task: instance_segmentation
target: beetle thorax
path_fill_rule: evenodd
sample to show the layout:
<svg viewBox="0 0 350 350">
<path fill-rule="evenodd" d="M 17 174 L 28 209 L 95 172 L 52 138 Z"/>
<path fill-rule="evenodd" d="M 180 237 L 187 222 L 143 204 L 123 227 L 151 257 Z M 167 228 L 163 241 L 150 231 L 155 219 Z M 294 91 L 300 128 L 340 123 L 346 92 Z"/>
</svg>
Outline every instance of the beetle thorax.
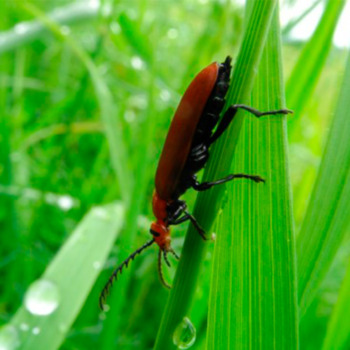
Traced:
<svg viewBox="0 0 350 350">
<path fill-rule="evenodd" d="M 159 197 L 158 193 L 156 191 L 153 193 L 152 204 L 153 212 L 158 221 L 162 221 L 166 222 L 168 214 L 167 211 L 167 201 Z"/>
</svg>

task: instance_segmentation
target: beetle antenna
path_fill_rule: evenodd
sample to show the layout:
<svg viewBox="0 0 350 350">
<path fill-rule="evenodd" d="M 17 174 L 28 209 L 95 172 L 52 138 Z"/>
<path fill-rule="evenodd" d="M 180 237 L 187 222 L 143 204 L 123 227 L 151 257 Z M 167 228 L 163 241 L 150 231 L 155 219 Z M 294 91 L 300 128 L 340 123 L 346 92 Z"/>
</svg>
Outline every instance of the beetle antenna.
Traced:
<svg viewBox="0 0 350 350">
<path fill-rule="evenodd" d="M 161 283 L 164 284 L 162 285 L 168 289 L 171 289 L 171 286 L 165 281 L 162 269 L 162 263 L 161 259 L 162 255 L 162 251 L 163 250 L 159 249 L 158 258 L 158 271 Z"/>
<path fill-rule="evenodd" d="M 170 248 L 169 251 L 170 252 L 172 253 L 174 257 L 178 260 L 180 259 L 180 257 L 175 251 L 173 248 Z"/>
<path fill-rule="evenodd" d="M 123 268 L 125 267 L 127 268 L 130 261 L 134 259 L 136 255 L 140 254 L 141 252 L 153 244 L 155 240 L 153 239 L 147 242 L 135 251 L 117 267 L 109 278 L 107 282 L 102 290 L 100 294 L 99 301 L 99 305 L 101 309 L 102 310 L 103 310 L 103 306 L 110 291 L 111 286 L 112 286 L 114 281 L 117 279 L 118 275 L 122 273 Z"/>
<path fill-rule="evenodd" d="M 167 251 L 165 250 L 163 250 L 164 259 L 168 267 L 171 267 L 171 265 L 167 257 Z"/>
</svg>

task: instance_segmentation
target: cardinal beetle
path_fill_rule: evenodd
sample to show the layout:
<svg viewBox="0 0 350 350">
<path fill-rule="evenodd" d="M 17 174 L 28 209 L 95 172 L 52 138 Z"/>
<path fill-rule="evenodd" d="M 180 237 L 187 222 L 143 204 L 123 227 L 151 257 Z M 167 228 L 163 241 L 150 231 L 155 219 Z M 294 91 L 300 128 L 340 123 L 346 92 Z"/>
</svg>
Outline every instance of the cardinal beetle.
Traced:
<svg viewBox="0 0 350 350">
<path fill-rule="evenodd" d="M 218 119 L 225 103 L 225 97 L 229 87 L 231 67 L 231 59 L 229 55 L 222 64 L 215 62 L 203 69 L 194 79 L 186 90 L 176 111 L 173 119 L 161 154 L 155 178 L 155 189 L 152 202 L 153 210 L 156 221 L 151 224 L 150 233 L 154 237 L 134 252 L 120 265 L 116 268 L 103 289 L 100 296 L 100 307 L 102 308 L 112 283 L 122 271 L 123 267 L 127 267 L 130 261 L 148 247 L 155 243 L 159 246 L 158 263 L 158 269 L 161 281 L 165 286 L 169 287 L 164 280 L 161 269 L 161 259 L 162 253 L 168 266 L 167 253 L 172 253 L 177 259 L 179 258 L 171 246 L 170 226 L 177 225 L 189 220 L 194 226 L 203 239 L 205 239 L 205 233 L 196 219 L 188 212 L 185 201 L 178 198 L 190 188 L 199 191 L 204 191 L 215 185 L 222 184 L 236 178 L 246 178 L 258 183 L 264 181 L 260 176 L 243 174 L 231 174 L 217 181 L 199 183 L 195 174 L 204 167 L 208 160 L 210 147 L 227 129 L 234 117 L 238 109 L 243 109 L 258 117 L 265 115 L 286 114 L 292 112 L 287 109 L 283 109 L 261 112 L 251 107 L 241 104 L 231 105 L 225 112 L 221 120 Z"/>
</svg>

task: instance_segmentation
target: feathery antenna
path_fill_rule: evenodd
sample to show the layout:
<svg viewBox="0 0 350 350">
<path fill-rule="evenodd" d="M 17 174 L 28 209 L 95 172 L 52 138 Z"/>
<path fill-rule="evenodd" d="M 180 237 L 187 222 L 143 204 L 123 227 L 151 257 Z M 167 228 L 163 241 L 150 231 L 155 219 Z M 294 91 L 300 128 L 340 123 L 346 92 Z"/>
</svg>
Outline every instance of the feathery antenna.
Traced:
<svg viewBox="0 0 350 350">
<path fill-rule="evenodd" d="M 103 306 L 109 293 L 111 287 L 118 276 L 118 274 L 121 274 L 124 267 L 124 266 L 127 268 L 130 261 L 134 259 L 136 255 L 140 254 L 141 252 L 154 243 L 154 239 L 152 239 L 135 251 L 117 267 L 109 278 L 106 284 L 102 290 L 100 294 L 99 301 L 99 305 L 102 311 L 104 309 Z"/>
<path fill-rule="evenodd" d="M 159 249 L 158 258 L 158 272 L 160 279 L 161 283 L 168 289 L 171 289 L 171 286 L 165 281 L 162 269 L 162 263 L 161 259 L 162 255 L 162 251 L 163 250 Z"/>
</svg>

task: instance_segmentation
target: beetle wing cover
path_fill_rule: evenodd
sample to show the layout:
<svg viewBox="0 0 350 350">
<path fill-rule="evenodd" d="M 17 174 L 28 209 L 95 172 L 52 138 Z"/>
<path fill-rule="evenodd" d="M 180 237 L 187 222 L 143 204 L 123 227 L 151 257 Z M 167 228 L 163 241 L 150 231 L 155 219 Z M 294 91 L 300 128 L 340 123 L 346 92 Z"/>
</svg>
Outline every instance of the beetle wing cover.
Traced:
<svg viewBox="0 0 350 350">
<path fill-rule="evenodd" d="M 190 151 L 193 138 L 199 121 L 208 100 L 217 80 L 219 65 L 215 62 L 202 70 L 194 79 L 189 86 L 184 94 L 176 111 L 168 132 L 158 165 L 155 180 L 156 190 L 161 199 L 167 200 L 171 199 L 177 187 L 183 169 Z"/>
</svg>

